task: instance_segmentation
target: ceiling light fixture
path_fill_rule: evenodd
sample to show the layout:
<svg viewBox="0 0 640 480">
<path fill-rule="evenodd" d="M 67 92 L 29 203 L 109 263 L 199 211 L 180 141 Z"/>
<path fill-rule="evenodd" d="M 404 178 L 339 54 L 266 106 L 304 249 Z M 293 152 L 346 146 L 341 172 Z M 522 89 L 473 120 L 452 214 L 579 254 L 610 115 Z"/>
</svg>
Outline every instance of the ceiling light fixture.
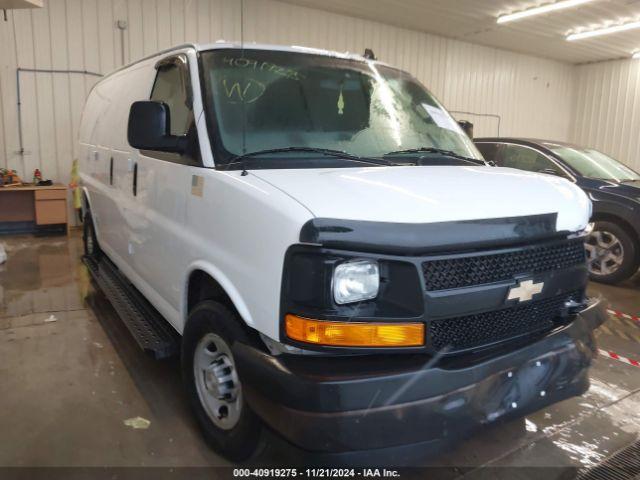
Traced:
<svg viewBox="0 0 640 480">
<path fill-rule="evenodd" d="M 636 51 L 634 54 L 633 52 L 632 59 L 640 59 L 640 51 Z"/>
<path fill-rule="evenodd" d="M 528 17 L 541 14 L 573 7 L 590 2 L 595 0 L 562 0 L 552 3 L 545 4 L 528 9 L 516 12 L 510 14 L 502 15 L 497 18 L 497 23 L 504 23 L 517 20 Z"/>
<path fill-rule="evenodd" d="M 635 21 L 629 23 L 614 25 L 593 30 L 584 31 L 570 34 L 566 38 L 567 41 L 572 41 L 584 39 L 604 35 L 622 32 L 629 30 L 640 28 L 640 21 Z"/>
</svg>

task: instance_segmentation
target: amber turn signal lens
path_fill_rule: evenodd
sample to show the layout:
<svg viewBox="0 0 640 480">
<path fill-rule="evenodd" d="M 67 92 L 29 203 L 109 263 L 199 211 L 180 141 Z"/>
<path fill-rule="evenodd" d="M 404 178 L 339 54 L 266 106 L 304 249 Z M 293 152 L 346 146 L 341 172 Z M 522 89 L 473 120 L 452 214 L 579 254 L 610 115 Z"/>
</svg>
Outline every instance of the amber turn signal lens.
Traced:
<svg viewBox="0 0 640 480">
<path fill-rule="evenodd" d="M 307 343 L 321 345 L 352 347 L 399 347 L 422 346 L 424 342 L 424 323 L 378 323 L 344 322 L 323 321 L 303 318 L 288 313 L 285 319 L 287 336 L 294 340 Z"/>
</svg>

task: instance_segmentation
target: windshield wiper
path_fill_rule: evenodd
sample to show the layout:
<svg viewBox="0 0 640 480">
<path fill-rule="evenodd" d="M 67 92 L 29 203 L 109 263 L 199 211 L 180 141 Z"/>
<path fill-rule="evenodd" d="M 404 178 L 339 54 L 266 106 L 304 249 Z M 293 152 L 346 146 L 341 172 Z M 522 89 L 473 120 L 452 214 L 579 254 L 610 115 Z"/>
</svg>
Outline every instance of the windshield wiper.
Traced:
<svg viewBox="0 0 640 480">
<path fill-rule="evenodd" d="M 386 153 L 384 156 L 400 155 L 404 154 L 427 153 L 439 154 L 446 157 L 450 157 L 470 162 L 485 166 L 488 164 L 484 161 L 479 159 L 458 154 L 454 152 L 449 150 L 432 147 L 418 147 L 420 148 L 407 149 L 394 151 Z"/>
<path fill-rule="evenodd" d="M 406 164 L 393 162 L 385 159 L 368 157 L 364 157 L 352 154 L 345 151 L 332 149 L 300 146 L 286 147 L 254 151 L 232 157 L 230 161 L 220 166 L 225 170 L 232 166 L 237 165 L 244 166 L 246 158 L 279 153 L 296 152 L 318 153 L 330 157 L 359 162 L 384 166 L 405 166 Z"/>
</svg>

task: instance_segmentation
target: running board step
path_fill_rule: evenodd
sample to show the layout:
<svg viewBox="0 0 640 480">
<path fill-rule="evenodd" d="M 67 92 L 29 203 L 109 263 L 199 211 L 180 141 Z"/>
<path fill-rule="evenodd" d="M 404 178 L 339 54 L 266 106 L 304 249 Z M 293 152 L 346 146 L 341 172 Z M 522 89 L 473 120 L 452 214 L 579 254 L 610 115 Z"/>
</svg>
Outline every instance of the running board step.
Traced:
<svg viewBox="0 0 640 480">
<path fill-rule="evenodd" d="M 635 480 L 640 478 L 640 441 L 636 441 L 620 450 L 600 463 L 590 468 L 583 470 L 576 476 L 577 480 Z"/>
<path fill-rule="evenodd" d="M 97 283 L 141 348 L 145 351 L 153 353 L 156 359 L 166 358 L 177 354 L 179 350 L 179 336 L 171 326 L 128 280 L 122 275 L 112 262 L 103 256 L 99 261 L 85 255 L 82 260 Z"/>
</svg>

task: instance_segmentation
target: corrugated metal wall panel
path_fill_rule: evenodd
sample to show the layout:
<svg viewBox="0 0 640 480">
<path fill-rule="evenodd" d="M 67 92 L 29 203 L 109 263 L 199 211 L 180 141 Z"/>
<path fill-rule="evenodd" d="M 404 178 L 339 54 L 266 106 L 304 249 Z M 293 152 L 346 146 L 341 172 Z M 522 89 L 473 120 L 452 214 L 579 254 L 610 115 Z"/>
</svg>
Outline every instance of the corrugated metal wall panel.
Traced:
<svg viewBox="0 0 640 480">
<path fill-rule="evenodd" d="M 21 79 L 23 124 L 25 153 L 20 156 L 18 144 L 15 72 L 17 67 L 91 70 L 104 73 L 129 62 L 165 47 L 185 42 L 212 42 L 218 39 L 240 40 L 241 2 L 234 0 L 50 0 L 42 10 L 8 11 L 9 21 L 0 23 L 0 165 L 14 168 L 28 179 L 35 167 L 41 168 L 45 176 L 68 183 L 71 163 L 77 152 L 76 139 L 84 99 L 97 78 L 75 74 L 24 74 Z M 562 140 L 568 138 L 573 94 L 573 69 L 570 65 L 453 40 L 365 20 L 270 0 L 246 0 L 244 8 L 244 41 L 307 46 L 344 51 L 363 52 L 365 47 L 372 48 L 382 60 L 412 72 L 452 110 L 501 116 L 501 134 L 551 137 Z M 475 122 L 477 135 L 497 135 L 497 119 L 467 114 L 455 115 Z M 128 21 L 123 44 L 116 20 Z"/>
<path fill-rule="evenodd" d="M 576 101 L 570 138 L 576 143 L 594 147 L 618 159 L 635 169 L 640 171 L 640 62 L 636 60 L 621 60 L 587 65 L 576 66 Z"/>
<path fill-rule="evenodd" d="M 566 139 L 569 132 L 569 120 L 567 113 L 572 109 L 572 67 L 535 58 L 501 52 L 484 47 L 460 42 L 450 42 L 447 62 L 444 102 L 449 109 L 499 114 L 501 118 L 501 135 L 512 135 L 536 136 L 557 139 Z M 478 119 L 477 134 L 496 133 L 496 119 Z"/>
<path fill-rule="evenodd" d="M 549 0 L 374 0 L 283 0 L 293 4 L 321 9 L 339 14 L 358 17 L 474 43 L 568 62 L 576 64 L 624 57 L 637 48 L 640 41 L 640 31 L 629 31 L 622 35 L 598 37 L 578 42 L 567 42 L 563 40 L 568 31 L 594 27 L 609 22 L 625 21 L 640 16 L 640 6 L 636 0 L 601 0 L 557 11 L 552 14 L 529 17 L 526 21 L 496 24 L 496 16 L 511 13 L 536 4 L 549 3 Z"/>
</svg>

